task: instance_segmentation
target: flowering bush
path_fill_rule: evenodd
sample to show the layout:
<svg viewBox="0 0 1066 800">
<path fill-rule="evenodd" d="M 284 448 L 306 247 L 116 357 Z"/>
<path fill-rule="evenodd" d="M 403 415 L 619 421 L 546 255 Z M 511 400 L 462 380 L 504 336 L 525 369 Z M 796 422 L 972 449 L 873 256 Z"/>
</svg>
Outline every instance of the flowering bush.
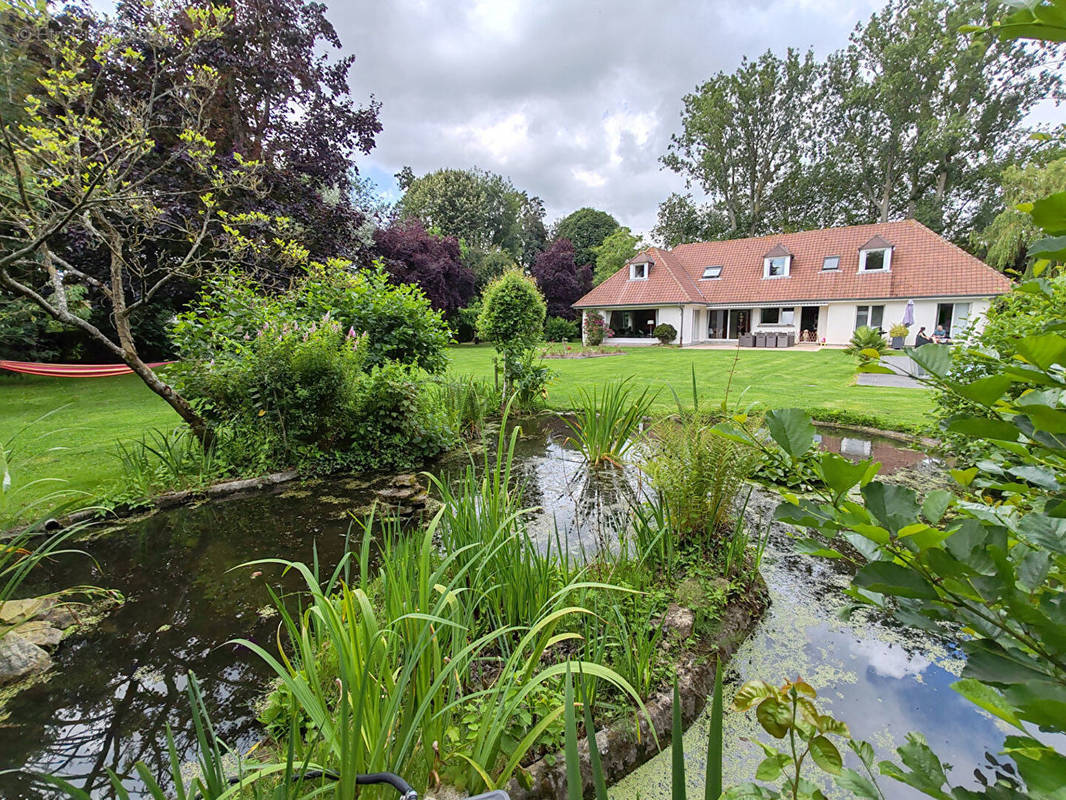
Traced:
<svg viewBox="0 0 1066 800">
<path fill-rule="evenodd" d="M 309 326 L 327 320 L 335 320 L 342 329 L 367 334 L 366 357 L 368 367 L 384 365 L 387 361 L 397 361 L 436 373 L 444 370 L 447 362 L 446 348 L 452 336 L 439 311 L 434 311 L 421 291 L 413 285 L 393 285 L 380 265 L 367 269 L 356 269 L 348 262 L 333 260 L 324 264 L 312 264 L 287 292 L 268 292 L 244 275 L 232 272 L 211 280 L 189 310 L 178 315 L 172 336 L 182 358 L 207 360 L 226 354 L 240 354 L 254 335 L 266 325 L 301 326 L 305 332 Z"/>
<path fill-rule="evenodd" d="M 594 313 L 590 313 L 584 316 L 583 328 L 585 343 L 591 346 L 596 346 L 601 345 L 605 337 L 613 336 L 614 332 L 608 327 L 606 321 L 598 314 Z"/>
</svg>

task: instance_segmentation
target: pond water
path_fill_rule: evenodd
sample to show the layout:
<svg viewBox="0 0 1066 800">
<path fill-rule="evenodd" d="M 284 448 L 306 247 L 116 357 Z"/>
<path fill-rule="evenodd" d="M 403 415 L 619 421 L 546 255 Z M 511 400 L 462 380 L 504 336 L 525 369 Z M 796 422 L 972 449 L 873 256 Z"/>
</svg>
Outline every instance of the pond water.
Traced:
<svg viewBox="0 0 1066 800">
<path fill-rule="evenodd" d="M 270 645 L 277 620 L 270 617 L 266 584 L 292 589 L 275 566 L 232 568 L 259 557 L 310 560 L 315 550 L 323 566 L 331 568 L 344 551 L 351 509 L 365 505 L 375 485 L 355 478 L 305 484 L 161 513 L 128 524 L 85 545 L 97 562 L 69 558 L 51 567 L 45 579 L 57 586 L 88 582 L 118 588 L 128 601 L 91 633 L 66 641 L 57 653 L 53 678 L 14 697 L 0 726 L 0 768 L 61 774 L 99 797 L 108 797 L 106 770 L 129 776 L 133 762 L 144 759 L 158 775 L 165 771 L 162 746 L 167 722 L 173 727 L 180 751 L 190 753 L 192 742 L 185 692 L 187 672 L 196 672 L 220 737 L 242 751 L 260 739 L 253 706 L 270 674 L 251 653 L 226 642 L 237 636 Z M 803 674 L 857 732 L 882 746 L 900 740 L 908 730 L 925 730 L 935 747 L 957 765 L 979 765 L 986 750 L 996 751 L 1003 733 L 947 689 L 959 665 L 932 644 L 877 623 L 849 624 L 832 621 L 838 588 L 847 579 L 826 563 L 790 553 L 786 538 L 774 537 L 762 567 L 774 600 L 769 612 L 734 661 L 733 673 L 777 681 Z M 572 551 L 613 545 L 614 518 L 642 488 L 635 470 L 611 480 L 590 480 L 578 454 L 566 445 L 566 428 L 555 422 L 524 424 L 515 467 L 528 483 L 527 503 L 544 508 L 531 525 L 531 535 L 543 542 L 562 539 Z M 754 748 L 737 740 L 753 732 L 740 715 L 729 715 L 730 778 L 751 774 L 756 759 L 739 757 Z M 620 796 L 653 797 L 664 791 L 659 758 L 619 785 Z M 48 796 L 24 774 L 0 775 L 0 797 L 13 800 Z M 479 454 L 451 458 L 436 469 L 449 474 Z M 825 431 L 825 446 L 846 452 L 862 445 L 834 445 L 832 433 Z M 901 450 L 898 458 L 921 460 L 920 452 Z M 688 734 L 693 743 L 702 741 L 699 724 Z M 861 707 L 861 718 L 847 712 Z"/>
</svg>

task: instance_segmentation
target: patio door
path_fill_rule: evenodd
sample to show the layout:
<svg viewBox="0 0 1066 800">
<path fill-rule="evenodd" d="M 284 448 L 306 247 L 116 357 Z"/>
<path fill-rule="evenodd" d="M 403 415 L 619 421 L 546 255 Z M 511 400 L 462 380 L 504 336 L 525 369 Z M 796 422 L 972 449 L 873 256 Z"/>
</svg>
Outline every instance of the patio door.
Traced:
<svg viewBox="0 0 1066 800">
<path fill-rule="evenodd" d="M 742 335 L 749 333 L 751 328 L 751 309 L 731 309 L 729 313 L 728 334 L 728 338 L 733 339 L 737 339 Z"/>
<path fill-rule="evenodd" d="M 717 340 L 728 338 L 727 334 L 728 318 L 728 311 L 716 309 L 708 311 L 708 321 L 707 338 Z"/>
<path fill-rule="evenodd" d="M 970 303 L 940 303 L 937 309 L 937 324 L 944 327 L 950 337 L 960 337 L 965 334 L 969 323 Z"/>
</svg>

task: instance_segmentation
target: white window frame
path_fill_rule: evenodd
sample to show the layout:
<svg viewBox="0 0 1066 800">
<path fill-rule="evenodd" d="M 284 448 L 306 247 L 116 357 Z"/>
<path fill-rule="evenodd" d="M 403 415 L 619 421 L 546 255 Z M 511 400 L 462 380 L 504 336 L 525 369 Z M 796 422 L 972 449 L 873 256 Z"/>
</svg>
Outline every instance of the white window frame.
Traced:
<svg viewBox="0 0 1066 800">
<path fill-rule="evenodd" d="M 790 273 L 791 259 L 792 255 L 783 255 L 785 256 L 764 257 L 764 279 L 779 278 L 789 277 Z M 771 263 L 778 259 L 784 259 L 784 272 L 780 275 L 770 275 Z"/>
<path fill-rule="evenodd" d="M 840 265 L 841 257 L 835 255 L 833 256 L 827 256 L 823 258 L 823 262 L 822 271 L 837 271 L 840 269 Z M 827 267 L 826 263 L 831 259 L 835 260 L 835 265 L 831 267 Z"/>
<path fill-rule="evenodd" d="M 884 319 L 884 304 L 857 304 L 856 309 L 855 330 L 862 326 L 858 324 L 859 310 L 865 308 L 866 310 L 866 321 L 865 326 L 873 328 L 876 330 L 883 329 Z M 881 308 L 881 319 L 876 327 L 871 324 L 874 308 Z"/>
<path fill-rule="evenodd" d="M 776 306 L 774 307 L 765 307 L 760 309 L 760 325 L 786 326 L 794 326 L 795 322 L 795 307 L 782 307 Z M 773 322 L 766 321 L 763 316 L 766 311 L 778 311 L 778 319 Z M 787 320 L 786 315 L 789 317 Z"/>
<path fill-rule="evenodd" d="M 887 248 L 872 248 L 860 251 L 860 256 L 859 273 L 880 274 L 891 272 L 891 264 L 893 248 L 889 247 Z M 879 252 L 884 254 L 882 269 L 867 269 L 867 258 L 868 254 Z"/>
<path fill-rule="evenodd" d="M 648 262 L 638 262 L 630 264 L 630 280 L 647 280 L 649 271 L 648 267 L 650 266 Z M 639 277 L 636 273 L 638 266 L 641 270 Z"/>
<path fill-rule="evenodd" d="M 720 279 L 723 270 L 723 266 L 715 265 L 706 267 L 705 268 L 700 279 L 703 280 Z M 712 270 L 716 271 L 715 274 L 709 274 Z"/>
</svg>

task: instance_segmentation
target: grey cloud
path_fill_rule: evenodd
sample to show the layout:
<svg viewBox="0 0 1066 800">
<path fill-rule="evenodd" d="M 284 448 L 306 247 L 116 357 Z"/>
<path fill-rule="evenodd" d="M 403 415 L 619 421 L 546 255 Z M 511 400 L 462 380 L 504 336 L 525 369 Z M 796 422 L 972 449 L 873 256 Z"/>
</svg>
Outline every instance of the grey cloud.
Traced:
<svg viewBox="0 0 1066 800">
<path fill-rule="evenodd" d="M 331 3 L 329 15 L 346 49 L 357 56 L 351 83 L 357 98 L 374 94 L 382 103 L 383 132 L 373 153 L 364 163 L 390 173 L 409 163 L 417 174 L 444 166 L 465 167 L 475 165 L 507 175 L 520 187 L 544 199 L 551 219 L 586 204 L 605 209 L 635 230 L 646 233 L 653 226 L 659 201 L 684 186 L 678 176 L 660 169 L 658 161 L 679 123 L 682 96 L 716 71 L 733 69 L 743 55 L 754 56 L 766 50 L 813 46 L 820 55 L 843 45 L 855 24 L 874 10 L 871 2 L 781 0 L 768 4 L 726 2 L 564 2 L 560 0 L 495 0 L 459 3 L 407 0 Z"/>
</svg>

